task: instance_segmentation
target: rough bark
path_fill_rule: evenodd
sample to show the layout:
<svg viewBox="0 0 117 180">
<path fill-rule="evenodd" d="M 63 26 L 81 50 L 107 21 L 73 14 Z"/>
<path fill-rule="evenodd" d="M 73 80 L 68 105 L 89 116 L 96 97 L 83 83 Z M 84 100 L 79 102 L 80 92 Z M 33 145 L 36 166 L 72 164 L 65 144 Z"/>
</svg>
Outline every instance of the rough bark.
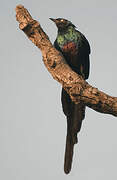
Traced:
<svg viewBox="0 0 117 180">
<path fill-rule="evenodd" d="M 46 67 L 51 74 L 54 79 L 58 81 L 67 92 L 70 96 L 73 102 L 77 104 L 78 104 L 80 112 L 82 109 L 82 103 L 84 107 L 87 106 L 99 112 L 109 114 L 116 116 L 117 116 L 117 97 L 112 97 L 98 90 L 97 88 L 93 87 L 86 82 L 81 76 L 72 71 L 72 70 L 67 64 L 64 58 L 61 53 L 54 48 L 45 32 L 43 30 L 38 22 L 32 18 L 28 11 L 21 5 L 20 5 L 16 7 L 16 18 L 19 23 L 19 27 L 36 46 L 41 50 L 43 58 L 43 61 Z M 71 168 L 73 153 L 74 144 L 77 142 L 73 141 L 72 145 L 71 143 L 70 145 L 67 140 L 66 144 L 66 148 L 67 146 L 68 153 L 65 157 L 65 164 L 64 169 L 65 173 L 69 173 L 71 169 Z M 77 133 L 78 131 L 77 126 L 78 122 L 75 121 L 73 126 L 72 133 L 70 138 L 76 139 Z M 83 121 L 84 117 L 84 113 L 82 112 L 81 112 L 81 116 L 79 116 L 79 120 Z M 70 148 L 71 146 L 71 150 L 70 152 Z"/>
<path fill-rule="evenodd" d="M 22 5 L 18 5 L 16 8 L 16 18 L 19 23 L 19 27 L 28 37 L 37 47 L 41 50 L 43 58 L 43 61 L 46 67 L 53 77 L 56 80 L 60 83 L 61 83 L 63 87 L 67 92 L 75 103 L 77 103 L 81 101 L 87 106 L 99 112 L 104 113 L 111 114 L 115 116 L 117 116 L 117 97 L 112 97 L 98 90 L 97 88 L 93 87 L 86 82 L 83 78 L 71 70 L 71 69 L 67 64 L 61 53 L 59 52 L 54 48 L 45 32 L 43 30 L 38 22 L 32 18 L 28 11 Z"/>
</svg>

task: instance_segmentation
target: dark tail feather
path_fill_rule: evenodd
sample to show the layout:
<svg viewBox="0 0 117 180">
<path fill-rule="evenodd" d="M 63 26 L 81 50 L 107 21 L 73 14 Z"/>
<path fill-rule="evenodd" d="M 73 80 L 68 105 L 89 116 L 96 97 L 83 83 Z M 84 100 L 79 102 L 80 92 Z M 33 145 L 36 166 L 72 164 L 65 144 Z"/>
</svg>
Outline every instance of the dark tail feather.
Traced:
<svg viewBox="0 0 117 180">
<path fill-rule="evenodd" d="M 67 117 L 67 130 L 66 145 L 65 153 L 64 166 L 64 172 L 67 174 L 70 172 L 72 164 L 73 154 L 74 145 L 73 141 L 72 132 L 72 119 L 69 117 Z"/>
<path fill-rule="evenodd" d="M 67 118 L 67 129 L 66 146 L 65 152 L 64 165 L 64 171 L 67 175 L 70 171 L 72 166 L 73 154 L 74 148 L 74 144 L 76 144 L 78 142 L 77 137 L 77 133 L 80 131 L 81 127 L 83 118 L 84 120 L 85 112 L 85 105 L 81 102 L 78 103 L 80 104 L 76 104 L 71 101 L 70 97 L 64 89 L 62 89 L 62 103 L 63 111 Z"/>
<path fill-rule="evenodd" d="M 77 133 L 81 131 L 80 130 L 82 125 L 82 120 L 84 119 L 85 111 L 85 107 L 82 103 L 80 104 L 74 104 L 74 107 L 72 107 L 73 111 L 72 116 L 67 116 L 67 129 L 66 146 L 65 152 L 64 167 L 64 171 L 67 175 L 71 170 L 73 157 L 74 150 L 74 146 L 78 141 L 77 137 Z"/>
</svg>

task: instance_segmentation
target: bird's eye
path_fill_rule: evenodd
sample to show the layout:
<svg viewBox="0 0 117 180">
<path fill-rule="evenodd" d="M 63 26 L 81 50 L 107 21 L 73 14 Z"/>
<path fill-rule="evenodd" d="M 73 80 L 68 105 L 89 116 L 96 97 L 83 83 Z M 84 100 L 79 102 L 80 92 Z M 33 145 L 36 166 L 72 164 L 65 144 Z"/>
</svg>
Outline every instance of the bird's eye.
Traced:
<svg viewBox="0 0 117 180">
<path fill-rule="evenodd" d="M 65 20 L 61 19 L 61 23 L 62 22 Z"/>
</svg>

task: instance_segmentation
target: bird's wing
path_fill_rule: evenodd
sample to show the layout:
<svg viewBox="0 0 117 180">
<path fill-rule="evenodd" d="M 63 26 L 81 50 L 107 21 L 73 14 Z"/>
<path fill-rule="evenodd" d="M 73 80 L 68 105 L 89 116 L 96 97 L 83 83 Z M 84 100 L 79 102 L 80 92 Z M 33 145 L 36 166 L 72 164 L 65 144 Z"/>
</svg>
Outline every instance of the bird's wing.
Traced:
<svg viewBox="0 0 117 180">
<path fill-rule="evenodd" d="M 78 31 L 76 32 L 80 33 L 83 45 L 82 43 L 82 46 L 84 50 L 85 48 L 85 53 L 90 54 L 91 52 L 90 44 L 89 43 L 85 36 L 80 32 Z"/>
<path fill-rule="evenodd" d="M 88 54 L 84 54 L 82 58 L 82 60 L 80 68 L 81 73 L 84 79 L 88 79 L 90 70 L 90 62 L 89 55 Z"/>
<path fill-rule="evenodd" d="M 81 71 L 83 71 L 84 79 L 88 79 L 89 75 L 90 67 L 90 60 L 89 55 L 91 52 L 90 46 L 88 40 L 86 38 L 81 32 L 77 31 L 80 35 L 81 37 L 81 38 L 78 49 L 79 49 L 80 54 L 81 55 L 77 57 L 79 58 L 80 56 L 81 62 Z"/>
</svg>

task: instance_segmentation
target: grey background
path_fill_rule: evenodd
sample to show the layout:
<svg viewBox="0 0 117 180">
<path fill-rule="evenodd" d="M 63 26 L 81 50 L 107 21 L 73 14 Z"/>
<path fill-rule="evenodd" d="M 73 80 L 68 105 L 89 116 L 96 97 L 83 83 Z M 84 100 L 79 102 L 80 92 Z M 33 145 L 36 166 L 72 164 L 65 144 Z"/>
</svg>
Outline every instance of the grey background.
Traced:
<svg viewBox="0 0 117 180">
<path fill-rule="evenodd" d="M 117 22 L 117 0 L 90 0 L 86 1 L 80 0 L 74 0 L 70 1 L 66 0 L 53 0 L 49 1 L 45 0 L 25 1 L 15 0 L 5 1 L 1 1 L 0 10 L 0 95 L 0 180 L 25 180 L 50 179 L 52 180 L 59 179 L 63 180 L 68 179 L 74 180 L 75 179 L 83 180 L 87 179 L 94 180 L 117 180 L 117 119 L 110 115 L 106 115 L 98 113 L 88 108 L 86 112 L 86 118 L 83 124 L 82 130 L 79 136 L 79 143 L 75 148 L 73 167 L 70 175 L 66 176 L 63 171 L 64 154 L 66 130 L 66 121 L 61 109 L 60 96 L 61 87 L 57 82 L 53 80 L 43 64 L 41 53 L 18 28 L 18 24 L 15 19 L 15 6 L 22 3 L 30 12 L 35 19 L 39 21 L 53 43 L 56 36 L 56 27 L 49 19 L 49 17 L 63 17 L 72 21 L 78 28 L 86 36 L 90 43 L 92 51 L 91 58 L 91 72 L 88 82 L 103 91 L 113 96 L 117 96 Z"/>
</svg>

